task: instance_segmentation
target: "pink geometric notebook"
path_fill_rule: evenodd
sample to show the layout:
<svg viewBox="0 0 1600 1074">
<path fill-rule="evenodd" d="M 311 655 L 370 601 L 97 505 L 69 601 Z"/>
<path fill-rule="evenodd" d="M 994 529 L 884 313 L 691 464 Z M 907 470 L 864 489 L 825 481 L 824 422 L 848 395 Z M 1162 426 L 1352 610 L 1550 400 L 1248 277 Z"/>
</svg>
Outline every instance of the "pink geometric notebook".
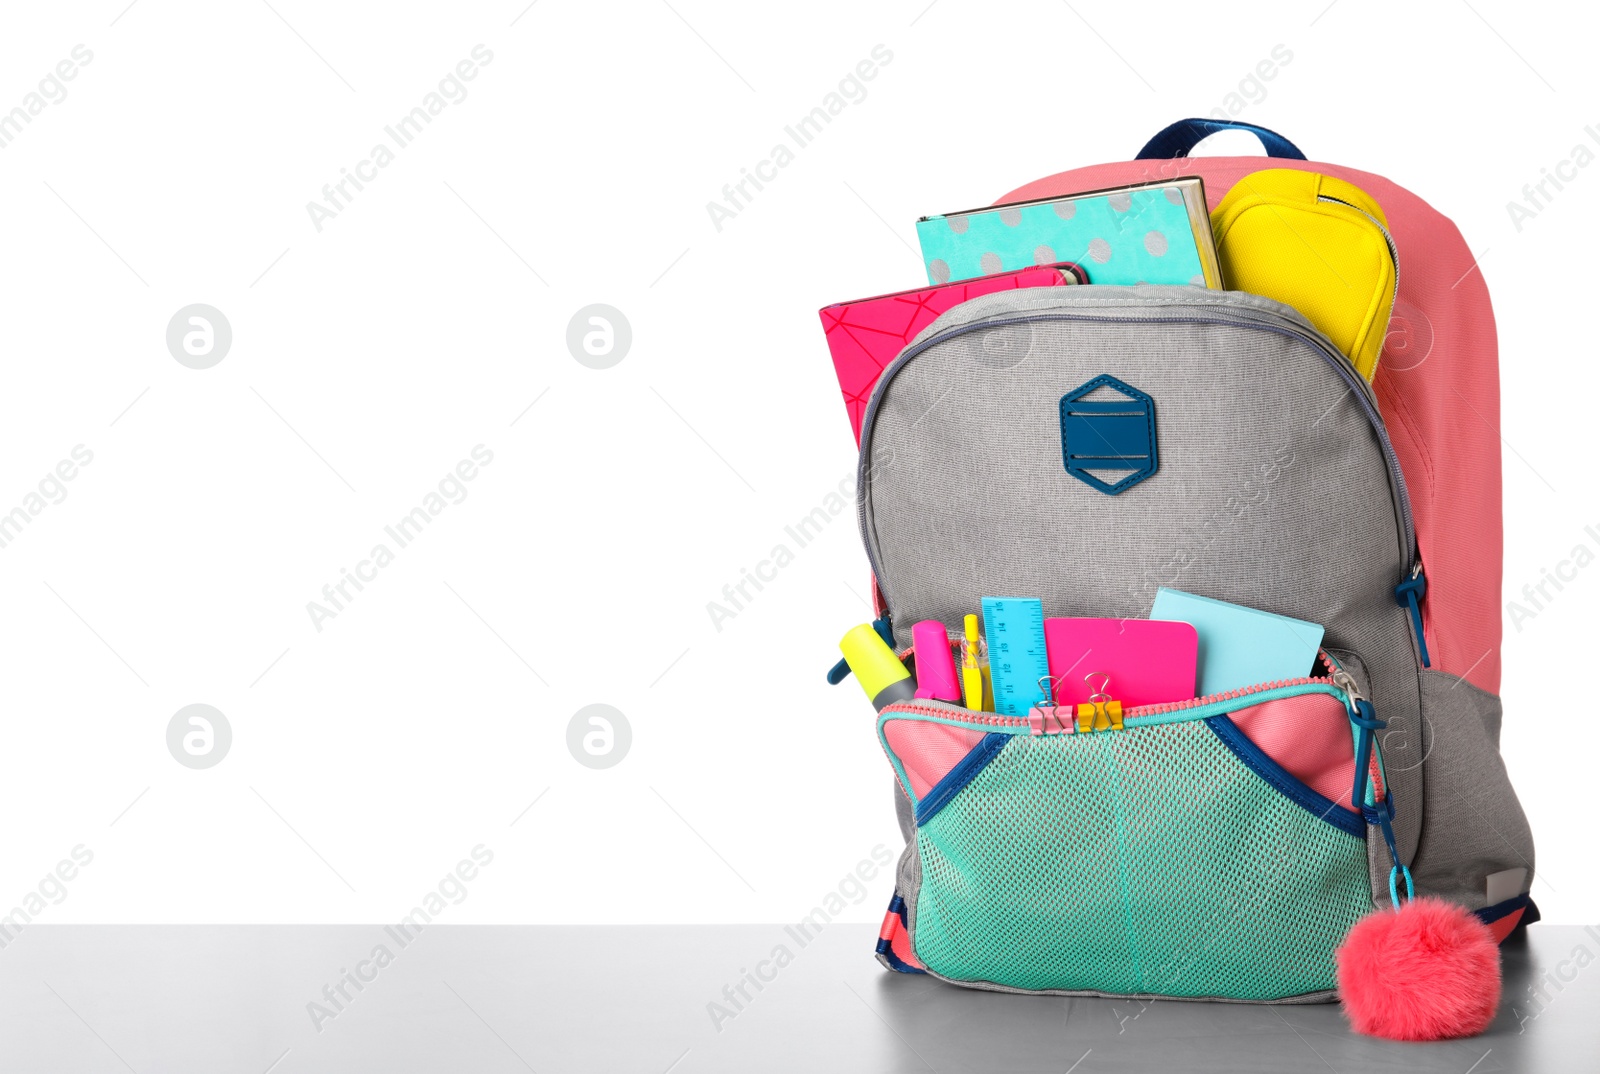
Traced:
<svg viewBox="0 0 1600 1074">
<path fill-rule="evenodd" d="M 957 282 L 831 305 L 819 311 L 857 444 L 865 410 L 880 373 L 918 333 L 941 314 L 964 301 L 991 293 L 1025 287 L 1066 285 L 1087 282 L 1087 274 L 1076 264 L 1065 262 L 990 275 Z"/>
</svg>

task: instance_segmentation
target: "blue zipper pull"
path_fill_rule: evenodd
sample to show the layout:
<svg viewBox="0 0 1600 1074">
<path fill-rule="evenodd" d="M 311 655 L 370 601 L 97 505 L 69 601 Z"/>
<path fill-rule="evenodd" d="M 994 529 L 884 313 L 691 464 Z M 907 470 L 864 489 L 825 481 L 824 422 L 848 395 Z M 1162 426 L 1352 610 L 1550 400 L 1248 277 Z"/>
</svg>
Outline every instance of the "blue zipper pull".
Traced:
<svg viewBox="0 0 1600 1074">
<path fill-rule="evenodd" d="M 1372 754 L 1375 746 L 1374 733 L 1387 727 L 1386 721 L 1377 718 L 1373 703 L 1362 694 L 1353 676 L 1335 661 L 1331 670 L 1334 683 L 1346 696 L 1348 718 L 1356 732 L 1354 755 L 1354 782 L 1350 804 L 1353 809 L 1360 811 L 1366 808 Z"/>
<path fill-rule="evenodd" d="M 873 622 L 872 626 L 889 647 L 893 650 L 895 646 L 890 617 L 887 611 L 883 616 Z M 838 685 L 850 675 L 851 671 L 847 661 L 841 658 L 827 673 L 827 681 L 829 685 Z"/>
<path fill-rule="evenodd" d="M 1386 721 L 1377 718 L 1371 702 L 1357 696 L 1351 699 L 1350 721 L 1358 731 L 1355 752 L 1354 782 L 1351 800 L 1352 807 L 1358 811 L 1366 809 L 1371 761 L 1374 744 L 1374 732 L 1386 728 Z"/>
<path fill-rule="evenodd" d="M 1368 825 L 1377 825 L 1380 829 L 1391 858 L 1391 868 L 1388 875 L 1388 884 L 1392 907 L 1398 909 L 1401 904 L 1397 888 L 1397 879 L 1403 875 L 1408 902 L 1416 899 L 1413 878 L 1408 867 L 1400 861 L 1392 826 L 1395 810 L 1392 797 L 1386 795 L 1383 802 L 1376 806 L 1363 806 L 1361 812 Z"/>
<path fill-rule="evenodd" d="M 1429 654 L 1425 642 L 1421 605 L 1427 589 L 1427 580 L 1419 559 L 1411 574 L 1395 587 L 1394 594 L 1397 604 L 1409 610 L 1421 660 L 1422 667 L 1431 667 Z"/>
<path fill-rule="evenodd" d="M 1333 675 L 1336 684 L 1346 692 L 1349 702 L 1348 716 L 1356 732 L 1354 783 L 1350 805 L 1360 813 L 1367 824 L 1379 827 L 1393 863 L 1387 877 L 1392 906 L 1400 907 L 1397 879 L 1404 878 L 1408 901 L 1415 898 L 1413 879 L 1409 870 L 1400 860 L 1392 825 L 1395 814 L 1395 805 L 1391 788 L 1385 787 L 1383 800 L 1368 802 L 1372 759 L 1378 748 L 1374 733 L 1387 727 L 1386 721 L 1378 718 L 1372 703 L 1361 694 L 1349 673 L 1336 666 Z"/>
</svg>

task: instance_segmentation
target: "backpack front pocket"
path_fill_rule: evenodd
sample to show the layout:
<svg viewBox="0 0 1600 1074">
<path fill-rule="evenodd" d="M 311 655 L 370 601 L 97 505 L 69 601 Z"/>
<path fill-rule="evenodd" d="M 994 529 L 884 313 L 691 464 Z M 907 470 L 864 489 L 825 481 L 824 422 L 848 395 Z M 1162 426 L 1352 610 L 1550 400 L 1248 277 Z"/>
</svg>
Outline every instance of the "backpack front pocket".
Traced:
<svg viewBox="0 0 1600 1074">
<path fill-rule="evenodd" d="M 1353 767 L 1345 703 L 1336 687 L 1316 681 L 1130 713 L 1121 731 L 1039 735 L 1008 718 L 927 704 L 887 708 L 880 722 L 882 739 L 917 808 L 915 891 L 907 892 L 915 953 L 931 972 L 951 980 L 1020 990 L 1276 1000 L 1323 992 L 1334 987 L 1333 951 L 1353 923 L 1371 908 L 1364 822 L 1347 804 Z"/>
</svg>

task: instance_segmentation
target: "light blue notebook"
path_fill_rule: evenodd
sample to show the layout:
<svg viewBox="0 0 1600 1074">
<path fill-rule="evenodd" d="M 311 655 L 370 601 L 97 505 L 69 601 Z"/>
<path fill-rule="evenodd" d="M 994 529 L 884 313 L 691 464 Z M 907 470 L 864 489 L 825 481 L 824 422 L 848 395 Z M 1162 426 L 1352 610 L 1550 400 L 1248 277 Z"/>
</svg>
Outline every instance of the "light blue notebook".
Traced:
<svg viewBox="0 0 1600 1074">
<path fill-rule="evenodd" d="M 1086 271 L 1090 284 L 1190 284 L 1218 289 L 1222 286 L 1202 181 L 1196 177 L 1110 189 L 923 218 L 916 225 L 929 282 L 939 284 L 1061 261 L 1074 262 Z"/>
<path fill-rule="evenodd" d="M 1313 674 L 1324 633 L 1321 625 L 1161 587 L 1151 610 L 1150 619 L 1185 621 L 1195 626 L 1199 639 L 1198 694 L 1202 696 Z"/>
</svg>

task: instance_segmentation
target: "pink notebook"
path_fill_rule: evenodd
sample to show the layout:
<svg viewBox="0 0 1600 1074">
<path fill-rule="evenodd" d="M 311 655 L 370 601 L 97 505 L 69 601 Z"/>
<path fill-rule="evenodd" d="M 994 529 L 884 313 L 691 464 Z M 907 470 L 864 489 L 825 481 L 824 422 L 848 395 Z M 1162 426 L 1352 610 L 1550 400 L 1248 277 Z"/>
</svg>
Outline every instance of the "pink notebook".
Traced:
<svg viewBox="0 0 1600 1074">
<path fill-rule="evenodd" d="M 855 436 L 859 444 L 862 419 L 873 389 L 881 372 L 921 330 L 949 309 L 965 301 L 994 292 L 1034 286 L 1056 286 L 1087 282 L 1085 271 L 1073 263 L 1061 263 L 994 274 L 968 280 L 831 305 L 819 311 Z"/>
<path fill-rule="evenodd" d="M 1136 619 L 1046 618 L 1045 635 L 1049 670 L 1057 682 L 1056 701 L 1061 704 L 1085 703 L 1100 685 L 1102 675 L 1110 677 L 1104 689 L 1127 709 L 1140 706 L 1190 700 L 1196 697 L 1198 635 L 1194 626 L 1186 622 Z"/>
</svg>

